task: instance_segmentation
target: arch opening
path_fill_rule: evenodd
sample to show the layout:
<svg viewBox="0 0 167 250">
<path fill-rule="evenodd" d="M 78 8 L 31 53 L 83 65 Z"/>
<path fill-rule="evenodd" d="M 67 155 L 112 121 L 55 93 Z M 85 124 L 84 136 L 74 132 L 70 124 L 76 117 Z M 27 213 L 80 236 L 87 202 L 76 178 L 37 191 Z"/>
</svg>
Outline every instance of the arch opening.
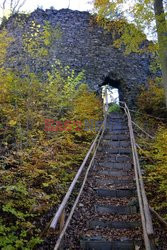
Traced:
<svg viewBox="0 0 167 250">
<path fill-rule="evenodd" d="M 113 74 L 112 77 L 110 76 L 105 77 L 105 78 L 102 84 L 102 97 L 105 105 L 106 101 L 105 98 L 106 100 L 105 92 L 107 95 L 107 100 L 108 104 L 115 104 L 119 105 L 119 102 L 123 100 L 123 98 L 121 88 L 121 81 L 114 78 L 116 78 Z M 106 89 L 106 93 L 105 91 Z"/>
<path fill-rule="evenodd" d="M 113 88 L 115 88 L 119 90 L 120 88 L 121 82 L 119 80 L 111 79 L 108 75 L 104 80 L 104 81 L 102 85 L 102 86 L 107 85 L 108 85 Z"/>
<path fill-rule="evenodd" d="M 103 85 L 102 88 L 102 97 L 105 105 L 107 101 L 108 104 L 118 104 L 119 106 L 119 92 L 118 88 L 115 88 L 108 85 Z"/>
</svg>

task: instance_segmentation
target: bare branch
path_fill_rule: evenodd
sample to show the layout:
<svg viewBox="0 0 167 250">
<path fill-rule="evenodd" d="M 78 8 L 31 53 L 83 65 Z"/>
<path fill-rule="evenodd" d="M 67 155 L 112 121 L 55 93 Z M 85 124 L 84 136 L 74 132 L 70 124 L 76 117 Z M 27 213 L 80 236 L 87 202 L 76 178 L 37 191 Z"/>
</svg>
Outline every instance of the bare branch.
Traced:
<svg viewBox="0 0 167 250">
<path fill-rule="evenodd" d="M 70 8 L 71 1 L 69 0 L 68 9 Z"/>
<path fill-rule="evenodd" d="M 22 0 L 24 1 L 18 6 L 17 11 L 18 11 L 23 7 L 26 2 L 26 0 Z"/>
<path fill-rule="evenodd" d="M 19 12 L 17 10 L 17 8 L 19 4 L 20 0 L 18 0 L 14 2 L 14 4 L 11 9 L 11 13 L 14 14 L 15 12 Z M 12 1 L 14 0 L 10 0 Z"/>
<path fill-rule="evenodd" d="M 4 0 L 1 6 L 0 7 L 3 11 L 5 9 L 6 3 L 7 0 Z"/>
<path fill-rule="evenodd" d="M 15 13 L 19 12 L 19 11 L 24 5 L 26 1 L 27 0 L 12 0 L 6 1 L 8 0 L 3 0 L 2 6 L 0 6 L 0 7 L 3 11 L 4 13 L 5 11 L 6 10 L 10 10 L 10 13 L 11 15 Z"/>
<path fill-rule="evenodd" d="M 13 5 L 13 0 L 10 0 L 10 10 L 12 13 Z"/>
<path fill-rule="evenodd" d="M 3 9 L 5 9 L 6 1 L 8 0 L 4 0 L 3 5 Z"/>
</svg>

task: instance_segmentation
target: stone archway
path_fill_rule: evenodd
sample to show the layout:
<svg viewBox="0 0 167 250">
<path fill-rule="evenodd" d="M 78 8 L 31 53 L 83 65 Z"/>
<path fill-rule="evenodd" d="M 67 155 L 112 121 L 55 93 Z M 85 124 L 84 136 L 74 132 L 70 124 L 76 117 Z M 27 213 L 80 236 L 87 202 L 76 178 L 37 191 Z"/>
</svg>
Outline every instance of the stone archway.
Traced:
<svg viewBox="0 0 167 250">
<path fill-rule="evenodd" d="M 35 63 L 38 65 L 39 71 L 43 74 L 47 74 L 47 73 L 55 63 L 55 60 L 59 60 L 63 66 L 68 66 L 77 73 L 84 71 L 85 73 L 85 81 L 91 89 L 100 93 L 101 91 L 101 85 L 106 81 L 113 87 L 117 86 L 119 90 L 120 100 L 122 101 L 126 101 L 129 107 L 135 106 L 136 98 L 141 87 L 147 84 L 148 78 L 149 77 L 153 76 L 149 68 L 152 58 L 150 52 L 139 54 L 141 53 L 132 53 L 126 56 L 123 48 L 115 48 L 113 45 L 113 36 L 112 32 L 108 32 L 96 24 L 91 21 L 93 17 L 90 13 L 86 12 L 73 11 L 68 9 L 56 10 L 52 9 L 44 10 L 38 9 L 29 15 L 22 15 L 24 22 L 20 25 L 14 16 L 10 18 L 7 24 L 7 28 L 9 32 L 15 38 L 15 43 L 10 48 L 8 52 L 8 57 L 7 64 L 9 68 L 16 67 L 19 71 L 24 63 L 25 54 L 22 54 L 22 46 L 21 39 L 24 32 L 31 32 L 32 19 L 36 23 L 38 23 L 42 27 L 46 21 L 50 23 L 53 28 L 59 27 L 61 34 L 60 38 L 53 41 L 49 49 L 49 57 L 45 60 L 39 58 L 37 58 Z M 15 56 L 19 59 L 15 63 L 9 59 Z M 33 68 L 34 62 L 34 58 L 30 62 L 30 67 Z M 149 43 L 145 41 L 144 45 L 146 49 Z M 43 65 L 44 61 L 45 61 L 45 68 Z"/>
<path fill-rule="evenodd" d="M 101 86 L 105 86 L 107 85 L 115 89 L 118 89 L 119 97 L 119 101 L 125 101 L 126 99 L 126 94 L 124 89 L 124 85 L 123 81 L 117 78 L 116 75 L 112 74 L 108 74 L 105 78 L 104 76 L 104 79 L 101 85 Z"/>
</svg>

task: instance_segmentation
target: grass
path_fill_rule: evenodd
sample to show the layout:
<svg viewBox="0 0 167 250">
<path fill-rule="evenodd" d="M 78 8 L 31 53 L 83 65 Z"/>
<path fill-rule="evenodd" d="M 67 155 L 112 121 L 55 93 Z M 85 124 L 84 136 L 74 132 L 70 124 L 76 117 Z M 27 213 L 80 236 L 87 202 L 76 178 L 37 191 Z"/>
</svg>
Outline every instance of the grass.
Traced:
<svg viewBox="0 0 167 250">
<path fill-rule="evenodd" d="M 109 113 L 116 112 L 120 112 L 120 106 L 118 104 L 114 103 L 115 104 L 110 104 L 109 107 L 109 111 L 108 109 Z"/>
</svg>

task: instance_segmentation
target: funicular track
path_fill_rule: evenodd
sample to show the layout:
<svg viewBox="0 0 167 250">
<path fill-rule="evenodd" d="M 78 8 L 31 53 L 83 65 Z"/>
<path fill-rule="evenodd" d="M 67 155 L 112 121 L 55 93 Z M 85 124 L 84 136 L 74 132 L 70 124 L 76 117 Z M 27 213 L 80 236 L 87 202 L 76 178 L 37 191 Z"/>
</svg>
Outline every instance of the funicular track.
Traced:
<svg viewBox="0 0 167 250">
<path fill-rule="evenodd" d="M 150 250 L 155 249 L 153 239 L 154 235 L 151 216 L 147 199 L 145 192 L 137 150 L 133 130 L 131 116 L 128 108 L 125 103 L 121 103 L 122 113 L 114 113 L 110 115 L 105 115 L 104 121 L 99 131 L 86 156 L 60 206 L 51 223 L 51 228 L 56 229 L 59 225 L 59 235 L 54 249 L 87 249 L 98 250 L 121 249 L 125 250 L 136 249 L 143 249 Z M 67 214 L 66 211 L 71 196 L 79 179 L 82 182 L 76 198 Z"/>
</svg>

